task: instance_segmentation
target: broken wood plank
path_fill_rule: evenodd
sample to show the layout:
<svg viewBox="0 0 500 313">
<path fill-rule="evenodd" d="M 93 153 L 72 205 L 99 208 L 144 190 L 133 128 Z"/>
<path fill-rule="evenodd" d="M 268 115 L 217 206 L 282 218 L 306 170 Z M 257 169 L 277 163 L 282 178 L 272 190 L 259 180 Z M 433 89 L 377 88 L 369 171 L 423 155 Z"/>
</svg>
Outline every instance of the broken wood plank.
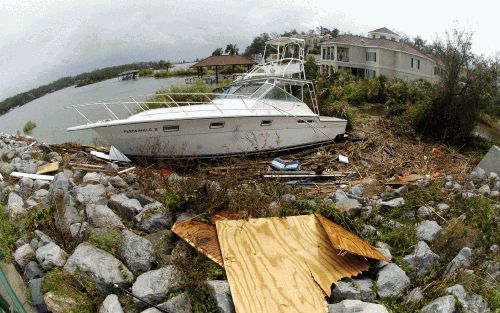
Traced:
<svg viewBox="0 0 500 313">
<path fill-rule="evenodd" d="M 122 170 L 116 173 L 118 174 L 122 174 L 133 170 L 137 167 L 133 166 L 135 167 L 132 167 Z"/>
<path fill-rule="evenodd" d="M 380 252 L 376 250 L 370 245 L 362 239 L 337 224 L 318 214 L 316 216 L 319 221 L 325 230 L 333 246 L 340 251 L 344 251 L 364 257 L 370 258 L 378 260 L 384 260 L 388 261 Z"/>
<path fill-rule="evenodd" d="M 43 175 L 31 174 L 16 172 L 12 172 L 10 175 L 10 176 L 18 178 L 23 178 L 25 177 L 36 180 L 43 180 L 52 181 L 54 178 L 54 176 L 48 175 Z"/>
<path fill-rule="evenodd" d="M 201 221 L 196 217 L 175 223 L 172 228 L 172 231 L 192 246 L 217 264 L 222 267 L 224 266 L 223 260 L 219 245 L 215 226 L 210 225 Z"/>
<path fill-rule="evenodd" d="M 403 176 L 396 176 L 398 177 L 394 180 L 386 182 L 385 185 L 405 185 L 416 184 L 416 181 L 421 179 L 425 178 L 425 176 L 417 174 L 409 174 L 411 175 Z"/>
<path fill-rule="evenodd" d="M 109 161 L 110 159 L 109 155 L 105 153 L 96 151 L 91 151 L 90 154 L 95 157 L 105 160 Z"/>
<path fill-rule="evenodd" d="M 331 284 L 343 278 L 357 275 L 370 267 L 362 258 L 351 254 L 341 255 L 333 247 L 322 225 L 314 215 L 279 218 L 275 217 L 244 220 L 220 220 L 216 222 L 217 233 L 231 292 L 237 313 L 282 313 L 327 312 L 327 304 L 323 296 L 330 294 Z"/>
<path fill-rule="evenodd" d="M 57 162 L 54 162 L 38 167 L 36 174 L 42 174 L 51 173 L 57 171 L 59 168 L 59 163 Z"/>
<path fill-rule="evenodd" d="M 88 167 L 80 166 L 72 166 L 72 169 L 75 170 L 90 172 L 100 172 L 113 174 L 117 172 L 116 171 L 103 168 Z"/>
</svg>

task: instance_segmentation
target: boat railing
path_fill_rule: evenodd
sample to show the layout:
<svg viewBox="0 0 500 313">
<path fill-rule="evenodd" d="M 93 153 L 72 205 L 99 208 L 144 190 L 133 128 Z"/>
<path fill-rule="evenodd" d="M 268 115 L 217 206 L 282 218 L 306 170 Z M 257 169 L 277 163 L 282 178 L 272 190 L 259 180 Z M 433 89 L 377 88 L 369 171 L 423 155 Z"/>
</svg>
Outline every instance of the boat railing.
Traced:
<svg viewBox="0 0 500 313">
<path fill-rule="evenodd" d="M 208 111 L 217 111 L 221 113 L 228 110 L 234 110 L 214 101 L 218 99 L 233 99 L 241 101 L 246 110 L 254 110 L 248 104 L 249 99 L 261 102 L 257 99 L 251 98 L 247 95 L 239 95 L 219 93 L 162 93 L 160 94 L 130 96 L 125 99 L 113 99 L 89 103 L 78 104 L 66 106 L 65 109 L 73 109 L 88 123 L 93 123 L 101 121 L 119 120 L 138 113 L 144 112 L 145 115 L 150 116 L 156 115 L 152 109 L 161 108 L 170 108 L 175 107 L 179 108 L 180 112 L 186 115 L 193 112 Z M 209 105 L 210 109 L 205 108 L 197 110 L 190 109 L 188 112 L 185 107 L 197 105 Z M 107 114 L 105 119 L 97 117 L 95 109 L 104 109 Z M 92 117 L 98 118 L 92 121 Z M 93 109 L 93 113 L 88 112 Z"/>
</svg>

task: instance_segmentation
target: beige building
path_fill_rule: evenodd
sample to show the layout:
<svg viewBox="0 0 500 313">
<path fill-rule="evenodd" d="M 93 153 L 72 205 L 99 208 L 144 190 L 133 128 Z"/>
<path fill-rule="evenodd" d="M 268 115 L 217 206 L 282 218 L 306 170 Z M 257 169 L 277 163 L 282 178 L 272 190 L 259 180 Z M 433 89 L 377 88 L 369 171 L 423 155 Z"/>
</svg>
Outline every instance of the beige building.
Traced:
<svg viewBox="0 0 500 313">
<path fill-rule="evenodd" d="M 400 36 L 394 32 L 384 27 L 368 33 L 368 37 L 353 35 L 340 35 L 332 39 L 321 42 L 321 57 L 319 65 L 321 73 L 328 73 L 345 69 L 350 71 L 357 76 L 368 78 L 376 76 L 383 75 L 389 78 L 400 78 L 406 81 L 420 79 L 424 79 L 435 83 L 439 78 L 439 70 L 437 62 L 432 56 L 421 51 L 409 44 L 400 41 Z"/>
</svg>

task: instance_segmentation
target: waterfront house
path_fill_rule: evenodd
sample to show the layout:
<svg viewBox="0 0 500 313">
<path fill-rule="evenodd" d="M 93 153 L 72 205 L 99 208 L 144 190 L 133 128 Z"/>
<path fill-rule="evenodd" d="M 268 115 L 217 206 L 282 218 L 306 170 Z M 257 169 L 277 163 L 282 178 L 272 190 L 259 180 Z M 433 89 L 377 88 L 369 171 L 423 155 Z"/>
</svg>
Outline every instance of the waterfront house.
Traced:
<svg viewBox="0 0 500 313">
<path fill-rule="evenodd" d="M 399 78 L 407 81 L 419 79 L 424 79 L 435 83 L 439 77 L 440 69 L 435 58 L 429 54 L 424 52 L 409 44 L 401 41 L 401 37 L 396 33 L 384 27 L 369 32 L 367 37 L 347 34 L 337 36 L 331 39 L 321 42 L 321 50 L 320 69 L 321 73 L 330 73 L 341 70 L 350 70 L 355 76 L 368 78 L 376 76 L 383 75 L 389 78 Z"/>
</svg>

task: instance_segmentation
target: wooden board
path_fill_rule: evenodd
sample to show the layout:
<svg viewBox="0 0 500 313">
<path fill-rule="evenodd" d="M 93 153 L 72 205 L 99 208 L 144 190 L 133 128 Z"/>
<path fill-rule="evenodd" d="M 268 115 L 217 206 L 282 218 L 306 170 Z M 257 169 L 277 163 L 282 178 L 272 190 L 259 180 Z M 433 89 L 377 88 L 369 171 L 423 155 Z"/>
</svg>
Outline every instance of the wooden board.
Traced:
<svg viewBox="0 0 500 313">
<path fill-rule="evenodd" d="M 333 246 L 337 249 L 341 251 L 345 251 L 351 253 L 361 256 L 378 260 L 386 260 L 384 256 L 361 238 L 348 231 L 339 225 L 320 215 L 316 215 L 326 232 Z"/>
<path fill-rule="evenodd" d="M 54 162 L 38 167 L 36 174 L 42 174 L 51 173 L 57 171 L 59 168 L 59 163 L 57 162 Z"/>
<path fill-rule="evenodd" d="M 26 177 L 35 180 L 45 180 L 50 181 L 54 180 L 54 176 L 48 175 L 43 175 L 31 174 L 16 172 L 12 172 L 10 175 L 11 177 L 22 178 Z"/>
<path fill-rule="evenodd" d="M 331 285 L 342 278 L 354 276 L 369 268 L 368 264 L 360 257 L 351 254 L 341 255 L 338 250 L 334 249 L 322 225 L 314 215 L 279 218 L 264 218 L 244 220 L 231 220 L 221 219 L 216 222 L 217 233 L 231 292 L 237 313 L 314 313 L 327 312 L 327 304 L 324 297 L 330 294 Z"/>
<path fill-rule="evenodd" d="M 172 231 L 192 246 L 198 251 L 222 267 L 224 266 L 220 248 L 218 243 L 216 230 L 215 226 L 210 225 L 201 221 L 196 217 L 175 223 L 172 228 Z"/>
</svg>

